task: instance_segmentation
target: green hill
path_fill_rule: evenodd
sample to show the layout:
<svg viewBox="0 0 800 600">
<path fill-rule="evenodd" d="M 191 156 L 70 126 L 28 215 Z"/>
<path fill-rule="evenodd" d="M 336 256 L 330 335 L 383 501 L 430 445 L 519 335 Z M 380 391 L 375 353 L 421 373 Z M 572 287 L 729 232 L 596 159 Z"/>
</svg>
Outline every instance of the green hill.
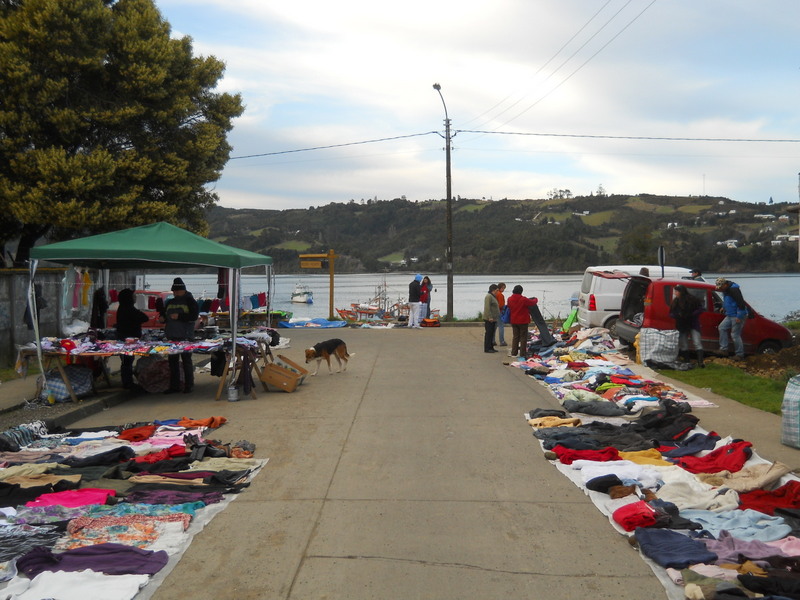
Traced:
<svg viewBox="0 0 800 600">
<path fill-rule="evenodd" d="M 669 264 L 697 267 L 707 271 L 799 272 L 797 241 L 773 245 L 777 235 L 797 235 L 797 220 L 794 213 L 787 213 L 788 203 L 768 205 L 738 202 L 718 197 L 677 197 L 642 194 L 635 196 L 594 196 L 541 200 L 477 200 L 460 198 L 453 200 L 453 237 L 454 271 L 462 273 L 547 273 L 580 271 L 592 264 L 653 263 L 659 246 L 665 247 Z M 332 248 L 341 258 L 337 260 L 337 272 L 376 272 L 385 269 L 406 270 L 403 261 L 413 269 L 435 272 L 444 272 L 446 205 L 444 201 L 413 202 L 403 198 L 331 204 L 307 209 L 273 210 L 214 208 L 207 214 L 212 238 L 231 245 L 273 256 L 278 273 L 299 272 L 298 253 L 325 253 Z M 720 243 L 728 240 L 737 240 L 737 248 Z"/>
</svg>

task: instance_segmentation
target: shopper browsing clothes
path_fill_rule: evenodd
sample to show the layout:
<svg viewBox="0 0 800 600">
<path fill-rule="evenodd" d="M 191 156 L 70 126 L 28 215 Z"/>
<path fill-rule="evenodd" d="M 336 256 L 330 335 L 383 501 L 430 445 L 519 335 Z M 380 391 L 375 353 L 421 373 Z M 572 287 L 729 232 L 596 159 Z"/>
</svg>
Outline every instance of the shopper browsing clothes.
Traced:
<svg viewBox="0 0 800 600">
<path fill-rule="evenodd" d="M 742 329 L 748 314 L 747 307 L 738 284 L 721 277 L 716 280 L 716 290 L 723 292 L 723 305 L 720 310 L 725 316 L 718 327 L 720 351 L 725 355 L 729 355 L 729 336 L 733 343 L 735 360 L 744 360 L 744 347 L 742 337 Z"/>
<path fill-rule="evenodd" d="M 417 274 L 409 285 L 409 294 L 408 303 L 409 305 L 408 328 L 421 328 L 420 323 L 420 308 L 421 282 L 423 278 L 421 274 Z"/>
<path fill-rule="evenodd" d="M 484 299 L 484 303 L 483 316 L 485 329 L 484 340 L 484 352 L 489 353 L 498 352 L 494 347 L 494 341 L 495 329 L 500 317 L 500 311 L 498 302 L 495 293 L 498 286 L 495 284 L 491 284 Z"/>
<path fill-rule="evenodd" d="M 162 317 L 165 323 L 165 337 L 171 341 L 185 341 L 194 339 L 195 325 L 199 315 L 199 307 L 192 294 L 186 290 L 186 286 L 181 278 L 175 278 L 171 289 L 174 295 L 165 302 Z M 168 358 L 170 370 L 170 387 L 165 393 L 181 392 L 180 379 L 181 362 L 183 367 L 184 382 L 183 393 L 189 393 L 193 390 L 194 372 L 191 352 L 183 352 L 179 354 L 170 354 Z"/>
<path fill-rule="evenodd" d="M 529 307 L 538 304 L 538 298 L 528 298 L 522 295 L 523 289 L 522 285 L 516 285 L 507 301 L 510 311 L 510 322 L 513 335 L 511 347 L 509 354 L 510 357 L 524 356 L 527 350 L 528 334 L 528 326 L 531 320 Z"/>
<path fill-rule="evenodd" d="M 149 320 L 148 316 L 142 311 L 136 308 L 134 302 L 134 292 L 129 287 L 119 291 L 116 327 L 117 340 L 125 340 L 133 338 L 142 338 L 142 324 Z M 135 356 L 131 355 L 121 355 L 121 373 L 122 387 L 126 389 L 135 389 L 133 378 L 133 368 Z"/>
</svg>

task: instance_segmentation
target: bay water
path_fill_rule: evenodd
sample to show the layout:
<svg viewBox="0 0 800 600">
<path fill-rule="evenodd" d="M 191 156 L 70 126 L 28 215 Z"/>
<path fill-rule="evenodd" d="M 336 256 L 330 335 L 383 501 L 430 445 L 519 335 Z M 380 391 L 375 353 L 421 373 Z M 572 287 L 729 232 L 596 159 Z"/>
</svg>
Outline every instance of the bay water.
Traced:
<svg viewBox="0 0 800 600">
<path fill-rule="evenodd" d="M 523 295 L 537 297 L 544 317 L 564 319 L 571 312 L 571 299 L 577 296 L 583 273 L 554 275 L 454 275 L 453 292 L 453 313 L 458 320 L 474 319 L 483 308 L 483 300 L 490 284 L 502 282 L 507 284 L 506 298 L 516 284 L 523 285 Z M 764 316 L 781 322 L 790 313 L 800 311 L 800 274 L 729 274 L 705 273 L 706 280 L 712 282 L 721 275 L 740 284 L 745 300 Z M 291 311 L 296 318 L 328 318 L 331 290 L 329 274 L 301 274 L 275 275 L 272 309 Z M 416 274 L 409 272 L 396 273 L 352 274 L 334 275 L 333 308 L 350 308 L 351 304 L 365 303 L 376 296 L 379 286 L 385 286 L 390 303 L 406 301 L 408 293 L 408 286 Z M 196 298 L 214 298 L 217 291 L 217 274 L 172 274 L 158 273 L 145 275 L 144 282 L 151 290 L 169 290 L 174 277 L 181 277 Z M 445 315 L 447 303 L 446 274 L 428 274 L 434 286 L 430 306 Z M 242 291 L 244 296 L 269 291 L 266 275 L 245 274 L 242 278 Z M 313 291 L 314 304 L 291 303 L 291 294 L 298 282 L 307 286 Z"/>
</svg>

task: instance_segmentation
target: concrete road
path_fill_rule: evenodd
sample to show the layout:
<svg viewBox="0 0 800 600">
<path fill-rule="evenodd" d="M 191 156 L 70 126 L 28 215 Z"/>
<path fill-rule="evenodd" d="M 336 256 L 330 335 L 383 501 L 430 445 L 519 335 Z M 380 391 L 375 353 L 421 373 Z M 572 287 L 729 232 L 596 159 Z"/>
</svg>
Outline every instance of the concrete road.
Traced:
<svg viewBox="0 0 800 600">
<path fill-rule="evenodd" d="M 259 391 L 258 399 L 213 402 L 217 379 L 201 375 L 193 395 L 142 396 L 78 421 L 79 427 L 186 416 L 197 418 L 223 414 L 230 421 L 213 436 L 231 443 L 244 438 L 257 444 L 256 456 L 270 460 L 250 486 L 202 531 L 155 595 L 155 599 L 337 599 L 362 600 L 546 598 L 638 599 L 666 597 L 651 571 L 580 490 L 558 473 L 545 459 L 522 413 L 537 407 L 558 407 L 548 391 L 518 369 L 504 366 L 505 352 L 486 354 L 482 351 L 483 327 L 444 327 L 424 330 L 287 330 L 292 346 L 281 353 L 302 363 L 303 348 L 333 336 L 344 339 L 354 356 L 346 373 L 329 375 L 324 367 L 293 393 Z M 705 428 L 714 428 L 714 418 L 720 418 L 721 434 L 733 433 L 727 425 L 740 425 L 741 438 L 758 429 L 753 443 L 779 436 L 779 418 L 727 401 L 723 409 L 697 411 Z M 796 460 L 797 451 L 776 445 L 787 461 Z"/>
</svg>

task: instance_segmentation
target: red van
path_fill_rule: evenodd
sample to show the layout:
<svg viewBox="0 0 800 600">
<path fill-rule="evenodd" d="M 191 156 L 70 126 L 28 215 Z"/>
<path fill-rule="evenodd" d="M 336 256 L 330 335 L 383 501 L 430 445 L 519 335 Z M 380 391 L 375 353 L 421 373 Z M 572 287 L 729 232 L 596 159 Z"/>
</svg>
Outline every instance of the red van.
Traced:
<svg viewBox="0 0 800 600">
<path fill-rule="evenodd" d="M 691 295 L 697 297 L 705 311 L 700 315 L 701 337 L 704 350 L 708 352 L 719 351 L 719 338 L 718 327 L 724 316 L 719 310 L 722 306 L 722 294 L 717 292 L 713 283 L 684 279 L 652 279 L 642 276 L 631 276 L 625 289 L 620 315 L 616 325 L 616 334 L 622 341 L 632 344 L 641 327 L 663 330 L 675 330 L 675 321 L 668 314 L 676 285 L 683 285 Z M 793 336 L 787 328 L 759 314 L 748 305 L 749 316 L 745 321 L 742 331 L 745 354 L 775 352 L 792 345 Z"/>
</svg>

